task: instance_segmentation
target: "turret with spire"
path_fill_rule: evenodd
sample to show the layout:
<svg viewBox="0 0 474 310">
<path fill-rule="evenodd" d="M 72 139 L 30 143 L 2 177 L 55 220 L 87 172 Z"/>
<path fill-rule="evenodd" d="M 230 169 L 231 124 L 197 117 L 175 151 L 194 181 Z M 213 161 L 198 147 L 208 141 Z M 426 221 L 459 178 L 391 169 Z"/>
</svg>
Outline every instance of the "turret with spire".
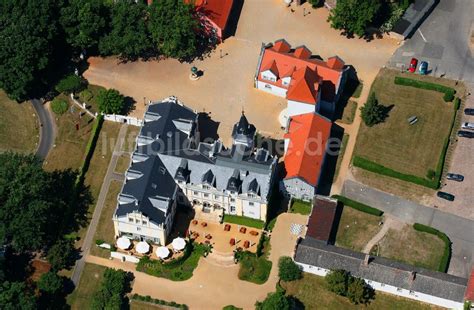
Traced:
<svg viewBox="0 0 474 310">
<path fill-rule="evenodd" d="M 234 125 L 232 135 L 234 145 L 241 144 L 246 146 L 251 149 L 253 148 L 255 134 L 256 130 L 255 126 L 249 123 L 245 115 L 244 109 L 242 112 L 239 122 Z"/>
</svg>

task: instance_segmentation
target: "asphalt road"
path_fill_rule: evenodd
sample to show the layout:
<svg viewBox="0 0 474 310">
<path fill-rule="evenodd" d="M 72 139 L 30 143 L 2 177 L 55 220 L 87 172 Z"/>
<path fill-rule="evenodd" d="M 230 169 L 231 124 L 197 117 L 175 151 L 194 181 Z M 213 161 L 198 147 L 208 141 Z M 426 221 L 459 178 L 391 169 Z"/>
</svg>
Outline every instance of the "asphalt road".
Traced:
<svg viewBox="0 0 474 310">
<path fill-rule="evenodd" d="M 428 61 L 432 76 L 444 76 L 448 78 L 470 82 L 474 82 L 474 61 L 473 54 L 469 48 L 471 28 L 474 20 L 474 1 L 470 0 L 441 0 L 434 10 L 423 23 L 410 39 L 406 40 L 402 46 L 396 51 L 389 62 L 389 66 L 401 69 L 406 69 L 412 57 L 416 58 L 420 61 Z"/>
<path fill-rule="evenodd" d="M 40 139 L 38 147 L 36 153 L 37 156 L 44 160 L 52 147 L 55 139 L 55 134 L 54 121 L 50 112 L 44 106 L 41 100 L 37 99 L 32 99 L 31 101 L 33 106 L 35 109 L 39 119 L 40 125 Z"/>
<path fill-rule="evenodd" d="M 468 278 L 474 262 L 474 221 L 464 218 L 432 208 L 424 206 L 402 198 L 369 187 L 354 181 L 347 180 L 344 184 L 342 195 L 381 210 L 407 223 L 419 223 L 433 227 L 447 234 L 452 242 L 452 256 L 448 272 L 450 274 L 462 277 Z"/>
</svg>

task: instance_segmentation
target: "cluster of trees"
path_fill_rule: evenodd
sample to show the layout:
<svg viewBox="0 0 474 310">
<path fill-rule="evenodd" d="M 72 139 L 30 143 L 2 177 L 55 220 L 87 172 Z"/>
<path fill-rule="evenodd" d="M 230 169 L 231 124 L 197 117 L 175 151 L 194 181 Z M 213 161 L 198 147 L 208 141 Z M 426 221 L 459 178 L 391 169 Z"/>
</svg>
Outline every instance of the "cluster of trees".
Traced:
<svg viewBox="0 0 474 310">
<path fill-rule="evenodd" d="M 371 26 L 378 28 L 384 25 L 383 29 L 390 30 L 393 25 L 403 14 L 406 9 L 413 0 L 338 0 L 336 6 L 331 12 L 328 20 L 333 28 L 340 30 L 349 37 L 355 35 L 362 37 L 367 34 L 367 28 Z M 390 22 L 391 27 L 386 26 L 387 22 Z"/>
<path fill-rule="evenodd" d="M 327 285 L 329 290 L 337 294 L 342 296 L 346 296 L 352 303 L 357 304 L 367 304 L 372 298 L 373 300 L 375 294 L 373 288 L 366 284 L 366 283 L 363 279 L 352 276 L 351 274 L 344 270 L 334 270 L 328 273 L 325 278 Z"/>
<path fill-rule="evenodd" d="M 130 282 L 133 275 L 129 274 L 122 270 L 118 270 L 107 268 L 104 272 L 104 277 L 101 284 L 99 291 L 94 294 L 92 303 L 91 308 L 92 310 L 113 309 L 124 309 L 125 305 L 127 305 L 128 301 L 125 294 L 130 291 Z"/>
<path fill-rule="evenodd" d="M 193 5 L 180 0 L 165 0 L 155 1 L 148 7 L 143 1 L 125 0 L 108 1 L 104 0 L 18 0 L 18 1 L 0 1 L 0 38 L 0 83 L 0 88 L 4 89 L 10 98 L 20 101 L 24 100 L 45 90 L 57 80 L 65 72 L 54 68 L 66 68 L 71 71 L 70 59 L 85 51 L 89 54 L 108 55 L 117 55 L 129 61 L 142 57 L 157 57 L 161 55 L 185 60 L 189 60 L 204 52 L 210 43 L 197 17 Z"/>
<path fill-rule="evenodd" d="M 71 170 L 47 172 L 42 169 L 42 162 L 33 155 L 24 155 L 7 152 L 0 154 L 0 245 L 7 249 L 7 253 L 1 263 L 0 270 L 0 303 L 4 309 L 16 309 L 18 304 L 23 309 L 37 309 L 39 304 L 64 302 L 64 279 L 57 275 L 57 271 L 72 267 L 77 255 L 72 241 L 63 237 L 75 231 L 86 223 L 87 208 L 91 201 L 90 191 L 76 184 L 77 174 Z M 52 268 L 51 272 L 43 276 L 37 284 L 38 288 L 41 293 L 38 299 L 34 293 L 34 286 L 26 284 L 28 266 L 32 255 L 36 252 L 45 253 Z"/>
<path fill-rule="evenodd" d="M 388 112 L 389 108 L 379 104 L 374 92 L 372 92 L 369 97 L 366 103 L 360 108 L 361 112 L 361 117 L 365 124 L 369 127 L 371 127 L 382 122 L 386 119 Z"/>
</svg>

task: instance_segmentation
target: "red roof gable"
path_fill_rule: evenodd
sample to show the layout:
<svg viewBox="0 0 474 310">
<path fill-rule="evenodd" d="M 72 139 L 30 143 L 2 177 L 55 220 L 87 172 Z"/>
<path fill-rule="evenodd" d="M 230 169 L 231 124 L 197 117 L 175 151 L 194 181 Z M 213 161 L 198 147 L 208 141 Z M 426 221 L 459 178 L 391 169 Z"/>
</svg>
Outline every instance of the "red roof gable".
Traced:
<svg viewBox="0 0 474 310">
<path fill-rule="evenodd" d="M 474 266 L 471 271 L 471 273 L 470 277 L 468 281 L 467 288 L 465 294 L 465 299 L 469 301 L 474 302 Z"/>
<path fill-rule="evenodd" d="M 268 64 L 266 65 L 268 66 L 262 67 L 262 72 L 264 72 L 268 70 L 272 71 L 272 73 L 273 73 L 278 77 L 279 74 L 278 69 L 276 65 L 276 62 L 274 61 Z"/>
<path fill-rule="evenodd" d="M 292 76 L 293 78 L 291 82 L 286 95 L 288 100 L 309 103 L 314 104 L 318 101 L 319 81 L 317 80 L 318 76 L 311 70 L 307 67 L 295 70 Z"/>
<path fill-rule="evenodd" d="M 300 81 L 296 81 L 288 86 L 282 85 L 281 78 L 292 75 L 292 80 L 301 77 L 306 79 L 306 85 L 300 86 L 304 88 L 312 86 L 311 96 L 305 96 L 304 102 L 317 103 L 317 96 L 313 94 L 315 87 L 313 87 L 315 83 L 322 83 L 325 87 L 318 87 L 322 93 L 322 97 L 327 100 L 333 100 L 333 99 L 338 88 L 345 64 L 339 57 L 335 56 L 328 59 L 328 63 L 317 58 L 311 58 L 311 52 L 304 46 L 298 48 L 294 51 L 291 50 L 291 46 L 284 40 L 279 40 L 271 46 L 266 48 L 263 54 L 261 64 L 259 71 L 260 73 L 268 69 L 275 62 L 277 70 L 280 74 L 277 78 L 277 82 L 269 82 L 281 88 L 289 88 L 293 85 L 298 85 Z M 309 68 L 311 74 L 307 74 L 306 70 L 303 75 L 301 69 Z M 263 82 L 259 74 L 258 79 Z M 300 72 L 298 77 L 296 72 Z M 287 97 L 290 92 L 288 89 Z M 264 81 L 266 84 L 270 81 Z"/>
<path fill-rule="evenodd" d="M 316 196 L 314 199 L 312 211 L 308 221 L 308 227 L 306 237 L 310 237 L 314 238 L 318 240 L 327 242 L 330 240 L 337 208 L 337 201 L 329 198 Z"/>
<path fill-rule="evenodd" d="M 321 172 L 326 150 L 327 140 L 329 139 L 332 125 L 330 121 L 315 113 L 309 113 L 298 115 L 291 117 L 288 132 L 285 136 L 285 139 L 289 139 L 289 145 L 284 160 L 286 175 L 285 179 L 294 178 L 299 178 L 313 186 L 317 186 Z"/>
</svg>

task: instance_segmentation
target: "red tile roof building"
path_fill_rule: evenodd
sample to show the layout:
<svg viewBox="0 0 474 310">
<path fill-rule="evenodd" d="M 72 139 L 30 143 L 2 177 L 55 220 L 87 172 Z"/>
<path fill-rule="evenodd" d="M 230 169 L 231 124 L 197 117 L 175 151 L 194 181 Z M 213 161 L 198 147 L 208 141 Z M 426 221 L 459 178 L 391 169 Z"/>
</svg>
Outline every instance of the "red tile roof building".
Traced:
<svg viewBox="0 0 474 310">
<path fill-rule="evenodd" d="M 465 300 L 474 303 L 474 267 L 473 267 L 468 281 L 467 288 L 465 294 Z"/>
<path fill-rule="evenodd" d="M 255 87 L 288 99 L 288 116 L 312 112 L 317 112 L 327 116 L 331 117 L 335 109 L 335 103 L 342 91 L 346 76 L 347 67 L 344 62 L 338 56 L 334 56 L 325 61 L 317 57 L 313 57 L 311 52 L 307 47 L 303 46 L 292 48 L 289 43 L 282 39 L 272 44 L 262 45 L 262 48 L 255 78 Z"/>
<path fill-rule="evenodd" d="M 280 189 L 286 196 L 304 200 L 311 200 L 316 192 L 325 161 L 327 142 L 331 133 L 332 123 L 326 118 L 315 113 L 307 113 L 291 117 L 285 137 L 285 153 L 284 162 L 286 174 L 280 185 Z"/>
<path fill-rule="evenodd" d="M 308 220 L 307 230 L 306 234 L 306 238 L 310 237 L 323 242 L 327 243 L 331 242 L 334 236 L 334 222 L 336 214 L 337 206 L 337 200 L 336 200 L 323 196 L 316 195 L 313 200 L 313 206 L 311 214 Z"/>
</svg>

